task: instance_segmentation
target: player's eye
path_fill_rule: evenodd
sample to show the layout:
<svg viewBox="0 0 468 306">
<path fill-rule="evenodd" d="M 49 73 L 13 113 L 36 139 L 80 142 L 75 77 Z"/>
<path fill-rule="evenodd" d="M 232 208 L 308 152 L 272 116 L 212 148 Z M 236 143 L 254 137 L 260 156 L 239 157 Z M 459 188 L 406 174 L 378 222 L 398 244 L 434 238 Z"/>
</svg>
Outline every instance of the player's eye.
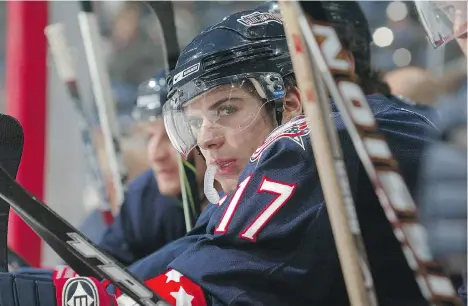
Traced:
<svg viewBox="0 0 468 306">
<path fill-rule="evenodd" d="M 218 116 L 228 116 L 233 114 L 237 112 L 238 108 L 232 105 L 225 105 L 218 108 Z"/>
</svg>

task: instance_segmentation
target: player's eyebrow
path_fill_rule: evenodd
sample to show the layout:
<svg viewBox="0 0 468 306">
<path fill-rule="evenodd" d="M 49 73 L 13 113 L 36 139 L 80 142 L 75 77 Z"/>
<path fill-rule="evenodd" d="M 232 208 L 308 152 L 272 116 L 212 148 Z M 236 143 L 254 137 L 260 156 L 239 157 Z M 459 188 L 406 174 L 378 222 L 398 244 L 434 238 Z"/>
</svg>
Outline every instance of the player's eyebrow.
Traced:
<svg viewBox="0 0 468 306">
<path fill-rule="evenodd" d="M 209 107 L 209 110 L 213 110 L 217 108 L 222 104 L 228 101 L 229 101 L 233 100 L 238 101 L 242 100 L 242 98 L 229 96 L 221 99 L 214 103 Z"/>
</svg>

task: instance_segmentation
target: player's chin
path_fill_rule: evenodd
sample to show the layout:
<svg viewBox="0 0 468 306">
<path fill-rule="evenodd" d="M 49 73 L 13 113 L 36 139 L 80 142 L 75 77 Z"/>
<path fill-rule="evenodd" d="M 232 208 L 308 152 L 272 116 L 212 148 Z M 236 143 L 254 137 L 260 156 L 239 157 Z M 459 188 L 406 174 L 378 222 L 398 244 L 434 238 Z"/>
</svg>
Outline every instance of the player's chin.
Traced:
<svg viewBox="0 0 468 306">
<path fill-rule="evenodd" d="M 229 193 L 233 191 L 237 188 L 238 178 L 238 176 L 226 177 L 228 176 L 224 176 L 220 178 L 217 178 L 217 181 L 220 183 L 221 187 L 225 193 Z"/>
</svg>

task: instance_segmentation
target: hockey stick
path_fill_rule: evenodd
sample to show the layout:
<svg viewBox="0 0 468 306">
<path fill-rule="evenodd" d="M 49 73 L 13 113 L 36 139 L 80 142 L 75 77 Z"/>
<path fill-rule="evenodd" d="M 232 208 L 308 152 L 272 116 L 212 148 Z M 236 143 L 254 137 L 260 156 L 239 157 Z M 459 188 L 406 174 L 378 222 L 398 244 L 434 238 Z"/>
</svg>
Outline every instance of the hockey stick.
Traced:
<svg viewBox="0 0 468 306">
<path fill-rule="evenodd" d="M 54 24 L 46 27 L 45 32 L 55 63 L 57 71 L 59 76 L 65 84 L 70 95 L 74 103 L 74 107 L 80 116 L 80 125 L 82 141 L 85 147 L 85 158 L 88 163 L 88 169 L 91 173 L 90 177 L 91 184 L 97 188 L 101 197 L 99 198 L 100 208 L 104 221 L 109 226 L 113 220 L 113 212 L 110 206 L 109 192 L 106 189 L 102 174 L 99 167 L 99 163 L 97 157 L 97 151 L 93 143 L 90 127 L 91 126 L 90 115 L 86 113 L 77 85 L 77 80 L 76 73 L 70 51 L 64 32 L 64 28 L 62 24 Z"/>
<path fill-rule="evenodd" d="M 23 150 L 24 140 L 23 130 L 19 122 L 11 116 L 0 114 L 0 162 L 14 178 L 16 177 L 20 163 Z M 4 200 L 0 199 L 0 272 L 8 272 L 9 262 L 9 254 L 14 251 L 8 248 L 7 237 L 8 239 L 8 223 L 10 207 Z"/>
<path fill-rule="evenodd" d="M 134 300 L 142 305 L 167 305 L 165 301 L 134 276 L 125 268 L 110 256 L 101 250 L 93 243 L 67 222 L 55 213 L 54 211 L 30 194 L 20 185 L 0 166 L 0 198 L 7 202 L 24 221 L 64 260 L 68 263 L 73 270 L 80 275 L 91 276 L 99 279 L 104 278 L 110 281 L 122 291 Z"/>
<path fill-rule="evenodd" d="M 109 76 L 105 65 L 106 61 L 102 53 L 100 33 L 97 19 L 93 11 L 92 5 L 91 1 L 80 1 L 82 10 L 78 15 L 79 24 L 84 44 L 87 61 L 91 79 L 94 96 L 98 111 L 99 119 L 103 133 L 104 143 L 106 153 L 112 175 L 113 187 L 116 193 L 115 208 L 120 207 L 124 199 L 124 188 L 128 179 L 128 174 L 124 162 L 123 155 L 121 150 L 120 133 L 116 115 L 115 105 L 112 94 Z"/>
<path fill-rule="evenodd" d="M 290 4 L 295 10 L 295 19 L 299 22 L 301 31 L 308 45 L 309 51 L 316 62 L 325 83 L 339 110 L 344 123 L 359 157 L 372 183 L 385 213 L 394 230 L 394 234 L 401 244 L 403 252 L 410 267 L 415 272 L 416 280 L 424 297 L 432 304 L 441 305 L 462 305 L 450 281 L 444 274 L 441 267 L 434 261 L 427 246 L 425 228 L 418 222 L 416 214 L 416 206 L 406 185 L 399 172 L 398 165 L 383 135 L 379 132 L 375 118 L 361 89 L 356 83 L 349 81 L 336 81 L 329 70 L 351 73 L 351 68 L 348 62 L 337 57 L 343 48 L 333 27 L 312 23 L 312 29 L 302 9 L 297 2 L 293 0 Z M 320 37 L 321 44 L 317 43 L 316 36 Z M 323 104 L 329 101 L 318 101 Z"/>
<path fill-rule="evenodd" d="M 156 14 L 158 18 L 162 32 L 164 36 L 164 47 L 165 57 L 167 60 L 167 65 L 166 69 L 169 71 L 175 68 L 180 52 L 177 36 L 176 28 L 175 23 L 174 10 L 172 1 L 146 1 Z"/>
<path fill-rule="evenodd" d="M 330 118 L 330 106 L 316 103 L 317 99 L 327 101 L 325 89 L 320 77 L 314 74 L 315 70 L 303 69 L 314 64 L 303 52 L 304 41 L 300 33 L 294 8 L 289 1 L 279 1 L 280 8 L 283 16 L 285 30 L 289 44 L 289 48 L 297 81 L 300 89 L 309 130 L 314 155 L 333 233 L 349 297 L 352 305 L 368 306 L 377 304 L 373 283 L 354 205 L 344 162 L 335 127 Z"/>
</svg>

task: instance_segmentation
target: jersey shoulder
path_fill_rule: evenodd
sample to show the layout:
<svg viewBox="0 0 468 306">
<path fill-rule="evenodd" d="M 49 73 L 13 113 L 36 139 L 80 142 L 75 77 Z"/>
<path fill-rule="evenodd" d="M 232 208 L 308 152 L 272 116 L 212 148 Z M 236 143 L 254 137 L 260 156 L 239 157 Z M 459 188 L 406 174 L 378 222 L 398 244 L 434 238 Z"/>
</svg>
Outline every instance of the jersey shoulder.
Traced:
<svg viewBox="0 0 468 306">
<path fill-rule="evenodd" d="M 400 97 L 392 96 L 387 96 L 380 94 L 374 94 L 366 97 L 369 103 L 369 105 L 377 120 L 384 120 L 389 118 L 393 118 L 400 121 L 409 123 L 422 124 L 430 128 L 434 128 L 433 118 L 435 113 L 434 107 L 429 106 L 419 105 Z"/>
<path fill-rule="evenodd" d="M 269 156 L 280 155 L 284 152 L 291 151 L 305 151 L 309 146 L 309 129 L 305 117 L 302 115 L 294 118 L 273 130 L 260 147 L 257 148 L 250 158 L 248 167 L 252 165 L 256 165 L 260 162 L 267 160 Z"/>
</svg>

